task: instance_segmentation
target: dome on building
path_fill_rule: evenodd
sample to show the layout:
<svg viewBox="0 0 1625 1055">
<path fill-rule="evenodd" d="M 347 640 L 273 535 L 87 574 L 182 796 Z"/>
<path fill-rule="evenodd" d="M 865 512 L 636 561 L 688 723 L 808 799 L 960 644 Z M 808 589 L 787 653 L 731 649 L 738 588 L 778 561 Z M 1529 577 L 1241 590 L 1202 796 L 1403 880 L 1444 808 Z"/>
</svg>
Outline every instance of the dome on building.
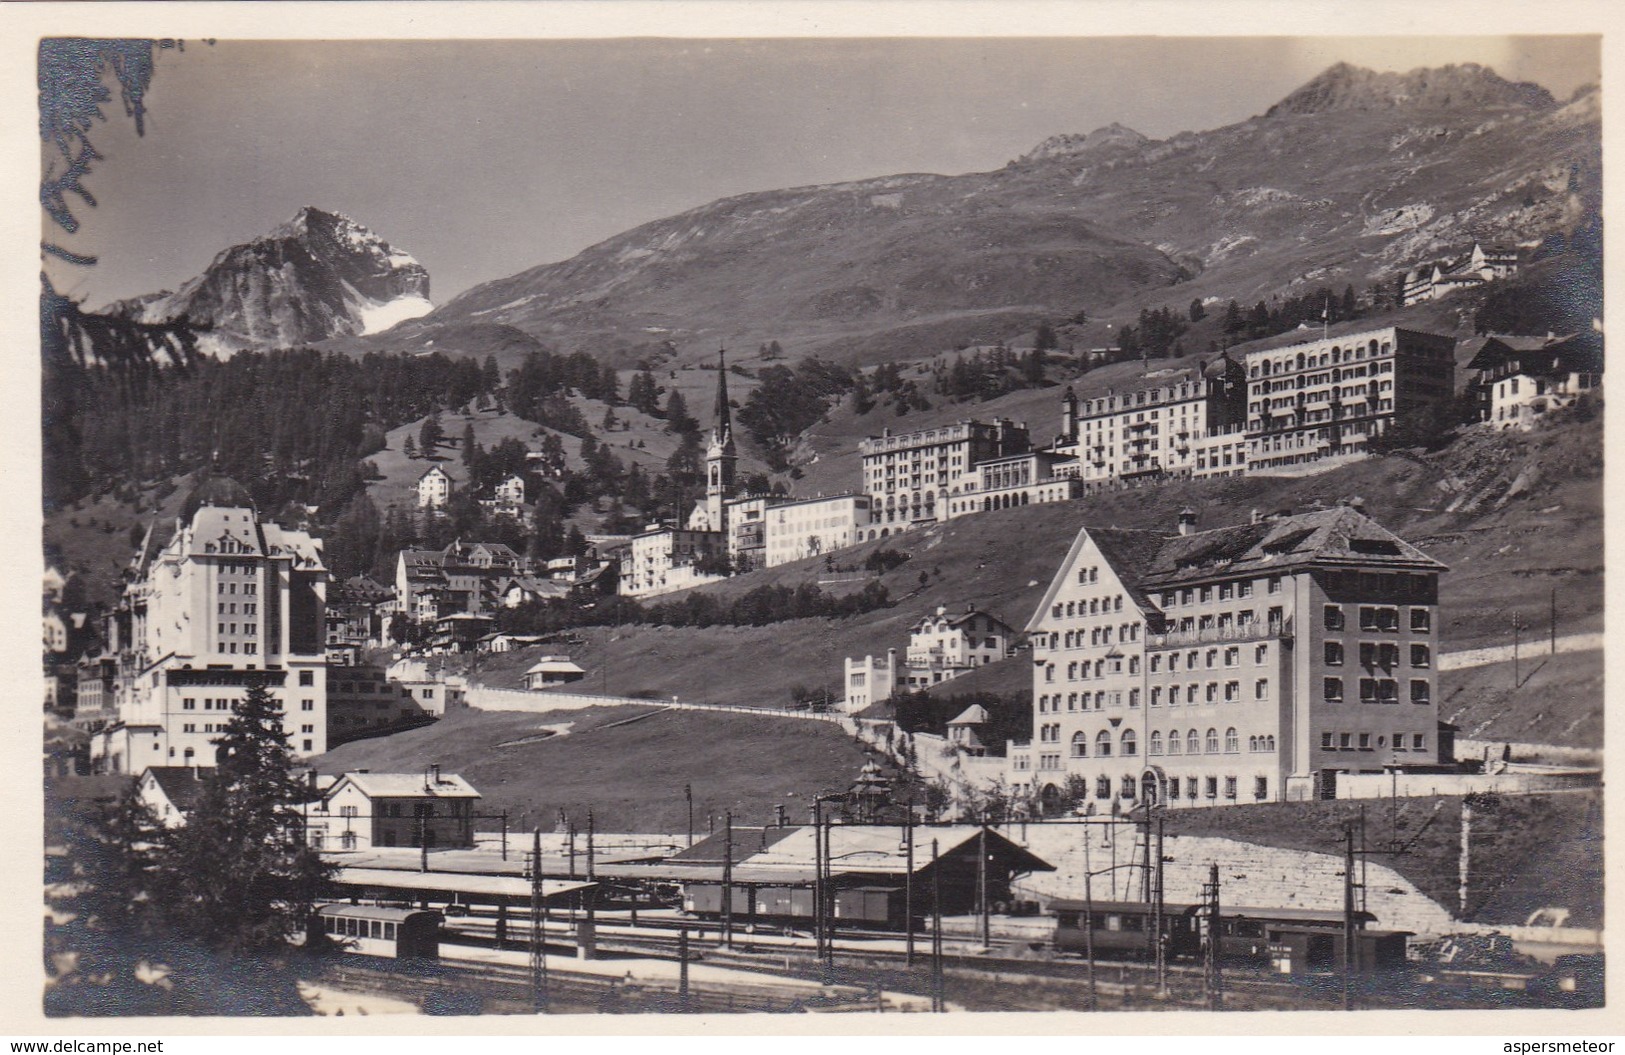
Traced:
<svg viewBox="0 0 1625 1055">
<path fill-rule="evenodd" d="M 207 506 L 255 509 L 255 503 L 248 489 L 231 478 L 211 472 L 205 472 L 183 502 L 178 516 L 189 522 L 200 507 Z"/>
</svg>

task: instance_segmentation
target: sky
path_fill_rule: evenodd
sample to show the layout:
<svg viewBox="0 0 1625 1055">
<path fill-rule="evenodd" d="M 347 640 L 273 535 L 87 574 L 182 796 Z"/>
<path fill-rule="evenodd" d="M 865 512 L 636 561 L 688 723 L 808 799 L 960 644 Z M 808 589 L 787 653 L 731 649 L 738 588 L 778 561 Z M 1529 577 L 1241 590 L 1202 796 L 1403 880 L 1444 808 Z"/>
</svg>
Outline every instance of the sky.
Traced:
<svg viewBox="0 0 1625 1055">
<path fill-rule="evenodd" d="M 1354 38 L 1074 37 L 1069 38 L 437 41 L 219 41 L 161 53 L 148 100 L 147 135 L 138 138 L 115 101 L 93 140 L 105 158 L 87 181 L 100 205 L 79 210 L 85 229 L 61 244 L 101 257 L 96 268 L 51 267 L 58 286 L 93 307 L 118 298 L 171 288 L 202 271 L 220 250 L 270 231 L 307 204 L 343 213 L 415 256 L 430 271 L 432 300 L 440 304 L 473 285 L 565 258 L 631 227 L 734 194 L 908 172 L 960 173 L 998 168 L 1053 134 L 1087 132 L 1115 121 L 1153 137 L 1215 128 L 1256 115 L 1337 61 L 1392 71 L 1457 62 L 1482 62 L 1509 79 L 1536 81 L 1561 99 L 1600 76 L 1597 37 Z"/>
</svg>

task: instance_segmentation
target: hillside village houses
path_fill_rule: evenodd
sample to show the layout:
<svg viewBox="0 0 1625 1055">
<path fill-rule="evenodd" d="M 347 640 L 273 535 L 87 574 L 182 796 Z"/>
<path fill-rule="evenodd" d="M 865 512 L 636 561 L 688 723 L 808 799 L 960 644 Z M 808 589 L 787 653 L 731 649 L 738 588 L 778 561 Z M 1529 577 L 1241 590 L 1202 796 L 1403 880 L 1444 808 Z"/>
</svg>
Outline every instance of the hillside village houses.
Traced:
<svg viewBox="0 0 1625 1055">
<path fill-rule="evenodd" d="M 1603 367 L 1602 334 L 1592 331 L 1561 337 L 1492 336 L 1486 339 L 1467 367 L 1476 373 L 1467 388 L 1480 422 L 1494 428 L 1527 430 L 1549 413 L 1572 405 L 1583 395 L 1600 387 Z"/>
<path fill-rule="evenodd" d="M 869 654 L 860 659 L 849 657 L 844 661 L 845 710 L 853 713 L 902 691 L 915 691 L 945 682 L 1008 656 L 1013 629 L 996 617 L 968 604 L 963 612 L 951 613 L 943 605 L 913 624 L 904 658 L 900 666 L 895 647 L 881 659 Z"/>
<path fill-rule="evenodd" d="M 1460 257 L 1423 264 L 1407 272 L 1402 281 L 1402 304 L 1406 306 L 1441 298 L 1462 289 L 1472 288 L 1516 275 L 1518 268 L 1518 256 L 1516 248 L 1494 245 L 1475 240 L 1470 249 Z"/>
<path fill-rule="evenodd" d="M 794 500 L 736 493 L 737 448 L 732 432 L 725 354 L 719 350 L 714 424 L 706 455 L 706 492 L 683 526 L 657 524 L 632 537 L 621 563 L 620 593 L 634 597 L 658 595 L 717 580 L 735 569 L 770 566 L 810 556 L 861 541 L 861 530 L 869 524 L 870 508 L 866 496 L 852 494 Z"/>
<path fill-rule="evenodd" d="M 1144 802 L 1184 806 L 1335 797 L 1339 775 L 1448 766 L 1453 757 L 1452 730 L 1439 722 L 1437 685 L 1438 579 L 1446 568 L 1351 507 L 1338 507 L 1200 531 L 1191 512 L 1181 514 L 1178 533 L 1083 527 L 1026 628 L 1033 647 L 1033 741 L 1008 744 L 1005 776 L 1017 794 L 1054 802 L 1072 776 L 1085 780 L 1098 810 L 1113 810 Z"/>
<path fill-rule="evenodd" d="M 438 465 L 433 465 L 419 477 L 416 485 L 418 506 L 423 509 L 444 509 L 455 489 L 455 483 L 445 469 Z"/>
</svg>

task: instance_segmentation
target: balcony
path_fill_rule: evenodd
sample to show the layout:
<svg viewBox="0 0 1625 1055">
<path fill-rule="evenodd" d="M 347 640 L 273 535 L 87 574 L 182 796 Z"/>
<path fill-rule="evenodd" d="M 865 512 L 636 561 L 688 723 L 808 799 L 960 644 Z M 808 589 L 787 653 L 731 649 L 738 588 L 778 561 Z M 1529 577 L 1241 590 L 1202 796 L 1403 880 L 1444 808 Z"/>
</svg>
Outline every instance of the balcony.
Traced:
<svg viewBox="0 0 1625 1055">
<path fill-rule="evenodd" d="M 1151 633 L 1147 635 L 1146 649 L 1173 648 L 1207 644 L 1237 643 L 1276 639 L 1290 639 L 1294 636 L 1293 621 L 1290 617 L 1280 621 L 1253 621 L 1222 628 L 1217 627 L 1167 631 L 1163 633 Z"/>
</svg>

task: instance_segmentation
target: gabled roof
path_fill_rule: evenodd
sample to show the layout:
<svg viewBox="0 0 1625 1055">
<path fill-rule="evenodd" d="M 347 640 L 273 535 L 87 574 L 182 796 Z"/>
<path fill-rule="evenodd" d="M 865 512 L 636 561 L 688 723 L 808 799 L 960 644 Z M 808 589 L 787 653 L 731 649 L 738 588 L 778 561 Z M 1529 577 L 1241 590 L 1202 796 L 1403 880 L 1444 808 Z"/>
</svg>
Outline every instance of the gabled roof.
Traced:
<svg viewBox="0 0 1625 1055">
<path fill-rule="evenodd" d="M 1282 571 L 1310 565 L 1372 567 L 1434 571 L 1448 570 L 1441 564 L 1351 507 L 1339 507 L 1168 538 L 1143 573 L 1143 586 L 1152 589 L 1224 575 Z"/>
<path fill-rule="evenodd" d="M 1137 529 L 1099 528 L 1086 526 L 1080 529 L 1025 628 L 1029 633 L 1037 630 L 1086 545 L 1093 542 L 1114 574 L 1123 584 L 1132 601 L 1144 612 L 1157 612 L 1139 583 L 1140 571 L 1151 559 L 1165 537 L 1162 533 Z"/>
<path fill-rule="evenodd" d="M 542 658 L 526 670 L 524 674 L 541 673 L 585 673 L 584 669 L 566 657 L 547 656 Z"/>
<path fill-rule="evenodd" d="M 990 612 L 973 608 L 954 614 L 944 612 L 940 614 L 933 613 L 923 617 L 911 626 L 911 633 L 923 631 L 928 625 L 941 621 L 946 622 L 950 628 L 957 629 L 974 618 L 984 617 L 1008 631 L 1013 631 L 1009 625 Z"/>
<path fill-rule="evenodd" d="M 189 813 L 202 795 L 203 782 L 196 768 L 183 766 L 159 766 L 147 768 L 143 773 L 143 779 L 150 777 L 173 806 L 183 814 Z"/>
<path fill-rule="evenodd" d="M 481 798 L 480 794 L 460 776 L 453 774 L 442 774 L 436 783 L 427 772 L 391 773 L 348 772 L 339 777 L 327 793 L 329 798 L 347 785 L 353 785 L 369 798 L 409 797 L 458 798 Z"/>
<path fill-rule="evenodd" d="M 448 481 L 452 480 L 450 474 L 443 468 L 437 464 L 432 466 L 417 478 L 417 482 L 420 483 L 425 479 L 437 473 L 446 477 Z"/>
<path fill-rule="evenodd" d="M 735 865 L 778 843 L 797 830 L 793 827 L 734 825 L 731 835 L 719 830 L 667 859 L 672 863 L 719 864 L 729 855 Z M 731 855 L 728 852 L 731 837 Z"/>
<path fill-rule="evenodd" d="M 1575 371 L 1601 371 L 1603 367 L 1603 343 L 1601 335 L 1589 330 L 1558 337 L 1495 335 L 1487 339 L 1468 365 L 1469 369 L 1485 371 L 1509 362 L 1516 362 L 1523 373 L 1544 374 Z"/>
<path fill-rule="evenodd" d="M 849 825 L 838 824 L 829 826 L 829 860 L 833 869 L 839 872 L 907 874 L 907 861 L 902 826 Z M 814 828 L 809 825 L 787 830 L 789 834 L 747 858 L 749 866 L 811 866 L 814 861 Z M 930 842 L 936 841 L 939 856 L 947 856 L 975 841 L 981 829 L 973 824 L 925 828 L 915 833 L 914 862 L 916 872 L 930 866 Z M 1008 858 L 1011 866 L 1018 871 L 1054 871 L 1053 866 L 990 828 L 986 835 L 988 852 Z"/>
<path fill-rule="evenodd" d="M 948 722 L 948 726 L 965 725 L 982 725 L 989 721 L 988 712 L 978 704 L 973 704 L 955 718 Z"/>
</svg>

